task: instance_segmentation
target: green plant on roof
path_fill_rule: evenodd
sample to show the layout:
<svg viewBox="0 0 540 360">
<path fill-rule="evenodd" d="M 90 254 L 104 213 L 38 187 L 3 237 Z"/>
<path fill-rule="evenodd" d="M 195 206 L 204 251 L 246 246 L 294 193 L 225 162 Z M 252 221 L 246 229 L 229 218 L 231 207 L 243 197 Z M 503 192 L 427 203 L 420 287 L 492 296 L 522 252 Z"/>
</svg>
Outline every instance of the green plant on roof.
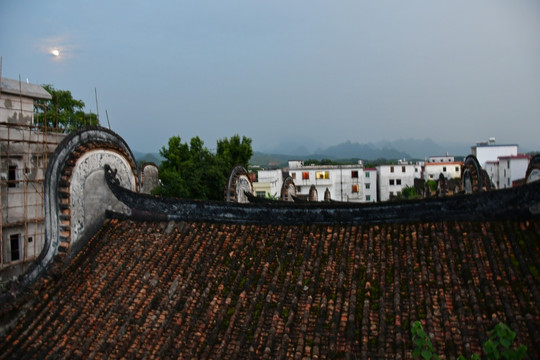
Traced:
<svg viewBox="0 0 540 360">
<path fill-rule="evenodd" d="M 411 332 L 413 336 L 412 340 L 415 345 L 415 348 L 413 352 L 413 357 L 417 358 L 420 357 L 426 360 L 435 359 L 440 359 L 440 357 L 433 352 L 433 347 L 431 341 L 427 335 L 420 321 L 415 321 L 412 326 Z"/>
<path fill-rule="evenodd" d="M 511 347 L 515 339 L 516 335 L 505 323 L 499 323 L 489 332 L 490 338 L 484 343 L 483 347 L 488 359 L 502 359 L 517 360 L 522 359 L 526 356 L 527 347 L 522 344 L 513 349 Z M 433 353 L 433 347 L 431 341 L 425 332 L 420 321 L 415 321 L 412 326 L 411 331 L 415 348 L 413 351 L 413 357 L 418 358 L 422 358 L 426 360 L 433 359 L 440 359 L 439 356 Z M 481 360 L 480 356 L 476 354 L 472 354 L 470 360 Z M 460 355 L 457 360 L 467 360 L 464 356 Z"/>
<path fill-rule="evenodd" d="M 511 347 L 515 339 L 516 335 L 505 323 L 499 323 L 489 332 L 490 336 L 489 339 L 485 342 L 483 347 L 489 359 L 521 359 L 525 356 L 527 348 L 523 345 L 520 345 L 513 349 Z"/>
</svg>

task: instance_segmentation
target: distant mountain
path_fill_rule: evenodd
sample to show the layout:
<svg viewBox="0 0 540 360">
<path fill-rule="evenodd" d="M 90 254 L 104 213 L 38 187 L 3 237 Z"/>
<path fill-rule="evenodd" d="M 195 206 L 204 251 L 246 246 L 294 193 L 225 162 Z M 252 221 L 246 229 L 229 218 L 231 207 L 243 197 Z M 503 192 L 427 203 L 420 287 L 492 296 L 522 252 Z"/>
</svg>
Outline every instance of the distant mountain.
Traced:
<svg viewBox="0 0 540 360">
<path fill-rule="evenodd" d="M 370 161 L 381 159 L 395 160 L 400 159 L 409 159 L 412 157 L 404 152 L 386 147 L 382 148 L 378 148 L 372 144 L 366 144 L 352 143 L 349 141 L 344 143 L 329 147 L 325 149 L 318 149 L 317 153 L 309 154 L 300 154 L 296 153 L 284 154 L 270 154 L 263 152 L 255 151 L 251 160 L 251 164 L 258 165 L 266 167 L 271 166 L 281 167 L 286 166 L 289 160 L 307 160 L 311 159 L 318 160 L 327 159 L 337 161 L 344 161 L 356 159 L 360 159 Z"/>
<path fill-rule="evenodd" d="M 134 151 L 133 150 L 133 155 L 135 158 L 137 162 L 142 163 L 148 162 L 153 163 L 159 166 L 163 160 L 159 153 L 145 153 Z"/>
<path fill-rule="evenodd" d="M 348 140 L 347 142 L 326 148 L 325 150 L 319 151 L 324 155 L 335 158 L 357 158 L 365 160 L 374 160 L 383 158 L 390 159 L 409 159 L 412 157 L 405 152 L 396 150 L 396 149 L 389 146 L 378 147 L 372 144 L 366 144 L 352 143 Z"/>
<path fill-rule="evenodd" d="M 252 164 L 266 167 L 271 166 L 281 167 L 286 166 L 289 160 L 306 160 L 313 159 L 318 160 L 327 159 L 335 161 L 361 159 L 367 161 L 374 161 L 380 159 L 396 160 L 401 159 L 414 160 L 423 160 L 431 156 L 438 156 L 448 153 L 458 158 L 470 154 L 470 145 L 456 142 L 437 143 L 430 139 L 400 139 L 392 141 L 381 141 L 374 143 L 361 144 L 357 142 L 348 141 L 327 148 L 308 139 L 308 146 L 301 141 L 288 142 L 282 139 L 278 144 L 264 150 L 255 149 L 251 160 Z M 134 151 L 135 158 L 140 162 L 152 162 L 159 165 L 163 158 L 157 153 L 145 153 Z"/>
<path fill-rule="evenodd" d="M 272 154 L 294 154 L 296 157 L 301 156 L 307 156 L 311 154 L 320 153 L 319 149 L 326 146 L 320 141 L 305 137 L 299 136 L 286 136 L 274 142 L 271 142 L 258 147 L 257 150 L 263 153 Z"/>
<path fill-rule="evenodd" d="M 440 156 L 449 153 L 449 155 L 462 156 L 467 156 L 470 152 L 470 146 L 464 143 L 452 142 L 437 143 L 430 139 L 407 139 L 400 139 L 392 141 L 380 141 L 375 144 L 380 148 L 384 147 L 393 148 L 410 154 L 413 159 L 424 159 L 430 156 Z"/>
</svg>

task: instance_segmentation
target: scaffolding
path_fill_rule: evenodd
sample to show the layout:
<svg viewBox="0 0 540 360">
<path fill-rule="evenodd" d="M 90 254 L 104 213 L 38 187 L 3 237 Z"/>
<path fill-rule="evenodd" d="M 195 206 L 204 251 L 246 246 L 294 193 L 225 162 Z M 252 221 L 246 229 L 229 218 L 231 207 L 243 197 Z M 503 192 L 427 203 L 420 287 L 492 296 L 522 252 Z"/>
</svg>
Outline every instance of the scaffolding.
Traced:
<svg viewBox="0 0 540 360">
<path fill-rule="evenodd" d="M 8 92 L 4 87 L 5 83 L 1 76 L 1 67 L 0 69 L 0 137 L 0 202 L 2 213 L 0 220 L 0 281 L 6 281 L 8 277 L 12 277 L 24 272 L 26 265 L 39 256 L 45 242 L 44 211 L 44 188 L 46 168 L 50 157 L 60 143 L 66 136 L 61 129 L 44 125 L 34 124 L 35 99 L 40 98 L 24 90 L 30 85 L 18 81 L 18 93 L 11 87 Z"/>
</svg>

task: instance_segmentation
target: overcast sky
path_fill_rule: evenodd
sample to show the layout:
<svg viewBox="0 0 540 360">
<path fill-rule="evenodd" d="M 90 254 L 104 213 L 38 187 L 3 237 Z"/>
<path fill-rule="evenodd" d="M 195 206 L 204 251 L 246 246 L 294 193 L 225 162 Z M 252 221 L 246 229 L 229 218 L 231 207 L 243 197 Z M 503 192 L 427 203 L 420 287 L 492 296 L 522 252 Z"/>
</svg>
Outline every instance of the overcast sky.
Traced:
<svg viewBox="0 0 540 360">
<path fill-rule="evenodd" d="M 2 76 L 70 90 L 74 97 L 85 102 L 87 111 L 96 112 L 95 89 L 98 95 L 99 113 L 102 125 L 107 125 L 106 110 L 113 130 L 125 139 L 133 150 L 156 153 L 172 135 L 179 135 L 185 141 L 199 135 L 209 148 L 214 148 L 216 139 L 238 134 L 250 137 L 256 150 L 268 148 L 284 139 L 297 139 L 319 145 L 333 145 L 348 140 L 362 143 L 403 138 L 430 138 L 436 141 L 458 141 L 472 143 L 494 137 L 501 143 L 515 143 L 540 151 L 540 0 L 368 0 L 286 0 L 167 1 L 103 0 L 85 1 L 61 0 L 1 0 L 0 5 L 0 55 L 2 59 Z"/>
</svg>

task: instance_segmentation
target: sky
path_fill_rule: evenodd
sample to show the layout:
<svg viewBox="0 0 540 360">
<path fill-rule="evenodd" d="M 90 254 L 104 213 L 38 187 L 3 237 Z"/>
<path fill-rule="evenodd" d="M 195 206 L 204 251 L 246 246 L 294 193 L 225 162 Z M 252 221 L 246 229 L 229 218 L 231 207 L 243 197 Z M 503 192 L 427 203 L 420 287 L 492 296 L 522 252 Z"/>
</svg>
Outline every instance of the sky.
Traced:
<svg viewBox="0 0 540 360">
<path fill-rule="evenodd" d="M 311 146 L 328 146 L 347 141 L 364 143 L 405 138 L 432 139 L 438 142 L 462 142 L 471 144 L 494 136 L 498 143 L 517 143 L 529 149 L 540 149 L 540 1 L 536 0 L 340 0 L 334 1 L 322 0 L 161 0 L 157 1 L 119 0 L 76 1 L 72 0 L 1 0 L 0 5 L 0 55 L 2 59 L 1 76 L 72 91 L 73 98 L 84 100 L 87 112 L 99 113 L 101 124 L 110 128 L 126 140 L 133 151 L 156 152 L 175 134 L 185 142 L 198 135 L 209 149 L 215 148 L 216 140 L 237 134 L 251 138 L 254 150 L 268 150 L 284 142 L 296 142 Z"/>
</svg>

